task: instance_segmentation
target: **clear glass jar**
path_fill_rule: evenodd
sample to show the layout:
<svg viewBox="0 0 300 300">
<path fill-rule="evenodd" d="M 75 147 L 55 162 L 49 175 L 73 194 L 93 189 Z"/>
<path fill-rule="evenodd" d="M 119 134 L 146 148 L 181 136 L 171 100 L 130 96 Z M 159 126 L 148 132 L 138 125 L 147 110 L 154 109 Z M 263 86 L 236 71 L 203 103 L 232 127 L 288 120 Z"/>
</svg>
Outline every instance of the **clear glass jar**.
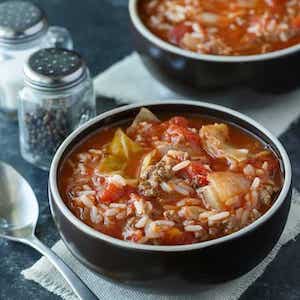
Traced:
<svg viewBox="0 0 300 300">
<path fill-rule="evenodd" d="M 1 113 L 13 118 L 17 116 L 18 93 L 23 86 L 23 65 L 30 55 L 40 49 L 51 47 L 60 47 L 69 49 L 73 49 L 73 43 L 69 33 L 66 29 L 59 27 L 49 27 L 45 13 L 38 7 L 30 2 L 16 1 L 8 1 L 0 4 L 0 109 Z"/>
<path fill-rule="evenodd" d="M 93 88 L 93 84 L 86 66 L 80 55 L 75 52 L 56 48 L 50 48 L 37 51 L 31 56 L 24 68 L 25 79 L 24 80 L 24 88 L 20 91 L 19 114 L 20 144 L 22 157 L 29 162 L 45 170 L 49 169 L 54 153 L 63 141 L 72 131 L 95 115 L 95 97 Z"/>
</svg>

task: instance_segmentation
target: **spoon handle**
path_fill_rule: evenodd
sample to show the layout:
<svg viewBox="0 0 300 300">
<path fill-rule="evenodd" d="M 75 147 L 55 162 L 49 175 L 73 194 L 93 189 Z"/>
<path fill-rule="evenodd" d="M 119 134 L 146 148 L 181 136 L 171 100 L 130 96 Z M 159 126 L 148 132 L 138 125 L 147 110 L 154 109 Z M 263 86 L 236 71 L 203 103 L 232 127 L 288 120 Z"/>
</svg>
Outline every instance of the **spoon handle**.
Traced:
<svg viewBox="0 0 300 300">
<path fill-rule="evenodd" d="M 46 257 L 56 268 L 61 274 L 73 290 L 76 295 L 82 300 L 94 300 L 98 299 L 82 281 L 59 257 L 51 250 L 47 247 L 38 239 L 34 236 L 33 236 L 23 241 L 34 248 Z"/>
</svg>

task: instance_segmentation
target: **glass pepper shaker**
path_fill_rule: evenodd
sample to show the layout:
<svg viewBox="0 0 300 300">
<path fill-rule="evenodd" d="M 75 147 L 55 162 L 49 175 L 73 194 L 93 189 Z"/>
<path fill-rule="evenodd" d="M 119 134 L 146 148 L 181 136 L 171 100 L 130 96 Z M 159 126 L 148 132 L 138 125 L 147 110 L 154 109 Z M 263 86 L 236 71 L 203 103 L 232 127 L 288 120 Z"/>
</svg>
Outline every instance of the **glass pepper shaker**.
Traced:
<svg viewBox="0 0 300 300">
<path fill-rule="evenodd" d="M 64 139 L 77 127 L 88 120 L 95 115 L 95 96 L 93 88 L 93 83 L 90 77 L 89 71 L 82 57 L 76 52 L 59 48 L 46 48 L 38 51 L 31 55 L 24 67 L 24 88 L 20 91 L 19 112 L 19 122 L 21 154 L 25 160 L 43 169 L 48 170 L 50 166 L 53 155 Z"/>
<path fill-rule="evenodd" d="M 42 48 L 55 47 L 61 47 L 69 49 L 73 48 L 72 40 L 69 33 L 66 29 L 59 27 L 49 27 L 46 15 L 42 10 L 31 2 L 17 1 L 8 1 L 0 4 L 0 112 L 3 114 L 12 118 L 16 118 L 17 112 L 18 93 L 23 86 L 23 77 L 22 71 L 24 63 L 32 53 Z"/>
</svg>

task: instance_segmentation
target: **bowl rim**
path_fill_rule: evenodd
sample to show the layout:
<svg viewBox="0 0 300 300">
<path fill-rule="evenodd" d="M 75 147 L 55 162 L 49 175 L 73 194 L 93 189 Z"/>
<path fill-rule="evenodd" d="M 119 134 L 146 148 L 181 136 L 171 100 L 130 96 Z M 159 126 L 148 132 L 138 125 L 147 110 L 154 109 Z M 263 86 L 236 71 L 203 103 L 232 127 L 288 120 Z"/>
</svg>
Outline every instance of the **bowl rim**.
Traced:
<svg viewBox="0 0 300 300">
<path fill-rule="evenodd" d="M 152 33 L 144 24 L 139 16 L 137 8 L 137 4 L 139 0 L 129 0 L 129 14 L 132 22 L 136 30 L 144 37 L 152 43 L 158 47 L 164 50 L 180 56 L 202 61 L 218 62 L 227 63 L 235 63 L 250 62 L 270 60 L 282 57 L 283 56 L 293 54 L 300 50 L 300 43 L 290 47 L 275 51 L 263 54 L 247 55 L 231 56 L 227 55 L 223 55 L 201 54 L 186 50 L 166 42 Z"/>
<path fill-rule="evenodd" d="M 52 161 L 49 176 L 49 202 L 51 193 L 52 199 L 58 207 L 61 213 L 79 230 L 95 238 L 119 247 L 138 250 L 162 252 L 179 252 L 205 248 L 236 239 L 254 230 L 271 218 L 280 207 L 286 199 L 291 187 L 291 180 L 292 174 L 290 161 L 286 151 L 280 141 L 269 131 L 257 122 L 245 115 L 229 108 L 214 104 L 199 101 L 181 100 L 167 100 L 159 102 L 155 101 L 128 105 L 113 109 L 103 113 L 95 117 L 77 129 L 66 138 L 57 151 Z M 58 190 L 57 179 L 58 168 L 63 154 L 68 146 L 79 134 L 83 132 L 91 126 L 117 113 L 137 108 L 145 107 L 153 105 L 179 105 L 194 106 L 215 110 L 226 113 L 251 125 L 256 128 L 264 135 L 272 141 L 272 146 L 278 150 L 281 157 L 281 161 L 283 166 L 283 170 L 285 174 L 283 186 L 281 191 L 274 203 L 268 211 L 254 222 L 236 232 L 216 239 L 192 244 L 182 245 L 171 245 L 167 246 L 161 245 L 152 245 L 132 243 L 128 241 L 120 240 L 95 230 L 76 217 L 69 209 L 64 202 Z M 51 208 L 52 216 L 53 212 Z"/>
</svg>

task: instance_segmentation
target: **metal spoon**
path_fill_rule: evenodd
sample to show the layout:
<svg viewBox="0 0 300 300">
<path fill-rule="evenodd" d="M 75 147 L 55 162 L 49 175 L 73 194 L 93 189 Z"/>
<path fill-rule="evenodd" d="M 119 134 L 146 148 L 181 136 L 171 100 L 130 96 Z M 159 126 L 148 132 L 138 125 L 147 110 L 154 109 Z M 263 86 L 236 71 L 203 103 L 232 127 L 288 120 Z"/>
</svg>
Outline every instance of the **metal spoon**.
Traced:
<svg viewBox="0 0 300 300">
<path fill-rule="evenodd" d="M 38 240 L 34 234 L 39 212 L 38 202 L 32 189 L 26 180 L 14 169 L 10 166 L 0 161 L 0 237 L 26 244 L 38 250 L 40 253 L 48 258 L 65 279 L 79 298 L 83 300 L 92 300 L 97 298 L 72 270 L 52 251 Z"/>
</svg>

